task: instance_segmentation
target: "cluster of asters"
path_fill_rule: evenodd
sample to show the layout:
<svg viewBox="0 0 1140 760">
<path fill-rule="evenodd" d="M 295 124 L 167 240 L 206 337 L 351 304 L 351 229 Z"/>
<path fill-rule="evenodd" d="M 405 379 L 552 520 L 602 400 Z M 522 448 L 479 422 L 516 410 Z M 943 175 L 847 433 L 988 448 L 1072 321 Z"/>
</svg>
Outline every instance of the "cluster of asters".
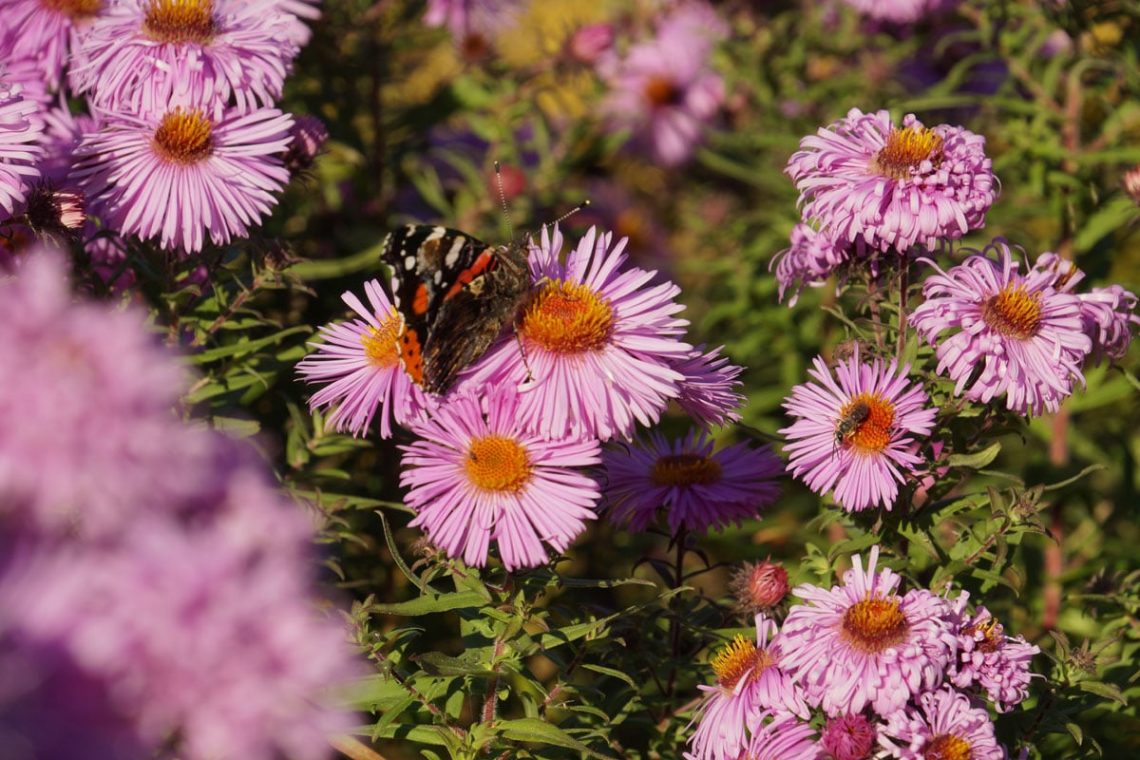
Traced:
<svg viewBox="0 0 1140 760">
<path fill-rule="evenodd" d="M 383 285 L 376 279 L 363 285 L 367 303 L 348 291 L 343 297 L 356 318 L 322 328 L 323 340 L 297 367 L 305 380 L 326 385 L 310 398 L 313 410 L 330 409 L 325 425 L 360 436 L 377 420 L 381 437 L 389 437 L 398 423 L 420 439 L 403 447 L 402 484 L 407 488 L 406 503 L 418 512 L 414 521 L 440 549 L 473 565 L 485 565 L 492 540 L 508 570 L 548 562 L 548 548 L 562 552 L 605 507 L 614 520 L 641 531 L 651 526 L 664 508 L 672 531 L 699 531 L 752 517 L 775 499 L 782 463 L 769 449 L 737 444 L 717 450 L 703 429 L 671 441 L 658 433 L 636 436 L 636 427 L 654 425 L 673 401 L 703 428 L 737 418 L 739 372 L 717 349 L 707 351 L 684 342 L 687 322 L 677 316 L 679 287 L 627 262 L 625 242 L 591 229 L 566 253 L 562 233 L 556 228 L 529 242 L 530 290 L 512 326 L 442 396 L 427 393 L 404 368 L 398 347 L 405 325 Z"/>
<path fill-rule="evenodd" d="M 357 675 L 344 622 L 318 610 L 312 542 L 313 522 L 294 502 L 284 499 L 251 449 L 216 432 L 185 424 L 172 411 L 189 382 L 180 361 L 157 345 L 142 313 L 73 300 L 63 255 L 40 249 L 0 285 L 0 536 L 0 750 L 4 758 L 131 760 L 171 756 L 200 760 L 225 757 L 318 759 L 329 756 L 328 736 L 350 730 L 352 718 L 327 707 L 331 689 Z"/>
<path fill-rule="evenodd" d="M 176 255 L 199 253 L 209 242 L 219 246 L 246 236 L 270 213 L 292 172 L 306 167 L 328 134 L 314 117 L 294 118 L 274 106 L 301 45 L 310 37 L 305 21 L 318 15 L 316 0 L 8 0 L 0 33 L 0 214 L 6 259 L 37 235 L 80 240 L 94 267 L 104 275 L 120 270 L 128 239 L 147 240 Z"/>
<path fill-rule="evenodd" d="M 970 612 L 965 591 L 951 601 L 924 589 L 901 590 L 899 576 L 888 568 L 878 568 L 879 550 L 873 547 L 865 570 L 859 556 L 838 586 L 827 589 L 804 583 L 792 592 L 801 601 L 791 606 L 781 627 L 767 612 L 757 612 L 755 641 L 740 635 L 710 661 L 717 683 L 701 687 L 706 692 L 685 757 L 691 760 L 862 760 L 869 758 L 899 758 L 903 760 L 1005 760 L 1007 751 L 997 742 L 987 702 L 998 713 L 1009 711 L 1027 697 L 1031 660 L 1040 650 L 1020 637 L 1010 637 L 983 605 Z M 759 581 L 744 585 L 752 603 L 769 609 L 779 602 L 786 590 L 786 576 L 774 575 L 768 562 L 753 569 Z"/>
<path fill-rule="evenodd" d="M 973 402 L 1000 405 L 1021 416 L 1055 412 L 1080 383 L 1087 364 L 1122 358 L 1132 340 L 1137 296 L 1118 285 L 1078 289 L 1084 273 L 1057 254 L 1044 253 L 1027 269 L 1005 239 L 997 238 L 983 250 L 963 249 L 963 261 L 943 272 L 929 255 L 935 249 L 983 225 L 985 213 L 994 200 L 996 183 L 980 137 L 958 126 L 925 127 L 909 114 L 897 128 L 884 110 L 872 115 L 854 109 L 844 118 L 806 138 L 786 169 L 800 190 L 804 221 L 792 232 L 792 246 L 774 260 L 781 293 L 804 284 L 819 284 L 842 267 L 860 267 L 876 278 L 879 266 L 891 261 L 928 273 L 922 285 L 923 302 L 910 314 L 910 324 L 935 352 L 938 372 L 954 382 L 953 394 Z M 820 494 L 832 491 L 836 501 L 849 512 L 893 505 L 906 479 L 926 464 L 921 447 L 935 428 L 937 413 L 920 382 L 908 378 L 909 366 L 879 359 L 867 362 L 857 353 L 832 369 L 817 357 L 810 382 L 794 387 L 784 406 L 794 422 L 784 430 L 791 472 Z"/>
</svg>

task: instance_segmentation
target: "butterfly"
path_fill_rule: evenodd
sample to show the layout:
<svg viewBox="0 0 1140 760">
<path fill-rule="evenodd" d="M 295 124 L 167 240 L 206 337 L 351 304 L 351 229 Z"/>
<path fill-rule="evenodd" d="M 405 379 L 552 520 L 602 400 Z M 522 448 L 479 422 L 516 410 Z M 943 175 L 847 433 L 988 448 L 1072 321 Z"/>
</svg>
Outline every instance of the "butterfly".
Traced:
<svg viewBox="0 0 1140 760">
<path fill-rule="evenodd" d="M 432 225 L 408 225 L 387 235 L 380 258 L 391 267 L 395 281 L 393 291 L 395 305 L 405 324 L 399 343 L 400 355 L 406 372 L 429 393 L 445 394 L 461 370 L 481 358 L 507 325 L 513 322 L 530 289 L 531 282 L 525 245 L 491 246 L 461 231 Z"/>
</svg>

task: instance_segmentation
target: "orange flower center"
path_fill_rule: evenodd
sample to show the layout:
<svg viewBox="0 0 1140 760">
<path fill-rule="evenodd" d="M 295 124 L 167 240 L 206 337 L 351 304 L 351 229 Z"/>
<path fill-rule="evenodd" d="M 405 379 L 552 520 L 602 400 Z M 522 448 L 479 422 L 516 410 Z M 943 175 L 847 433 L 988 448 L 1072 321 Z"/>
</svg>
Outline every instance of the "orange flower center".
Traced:
<svg viewBox="0 0 1140 760">
<path fill-rule="evenodd" d="M 43 6 L 74 19 L 90 18 L 98 14 L 102 6 L 102 0 L 42 0 Z"/>
<path fill-rule="evenodd" d="M 150 38 L 161 43 L 182 44 L 190 43 L 205 44 L 212 39 L 216 31 L 212 0 L 150 0 L 146 7 L 142 30 Z"/>
<path fill-rule="evenodd" d="M 721 479 L 722 469 L 719 463 L 713 458 L 691 453 L 678 454 L 661 456 L 654 464 L 650 474 L 651 481 L 658 486 L 680 487 L 694 485 L 705 485 L 717 482 Z"/>
<path fill-rule="evenodd" d="M 1041 304 L 1037 294 L 1027 292 L 1024 286 L 1007 286 L 1002 291 L 988 299 L 982 306 L 982 318 L 992 329 L 1005 336 L 1027 341 L 1036 334 L 1041 320 Z"/>
<path fill-rule="evenodd" d="M 207 158 L 213 150 L 212 131 L 212 123 L 202 111 L 176 108 L 164 116 L 153 137 L 153 143 L 157 152 L 165 159 L 184 164 L 191 164 Z"/>
<path fill-rule="evenodd" d="M 384 368 L 393 366 L 399 362 L 399 350 L 397 342 L 400 335 L 402 325 L 401 319 L 393 308 L 381 322 L 379 327 L 370 327 L 367 334 L 362 335 L 361 340 L 367 359 L 372 366 Z"/>
<path fill-rule="evenodd" d="M 495 435 L 472 439 L 464 465 L 470 481 L 479 488 L 487 491 L 502 492 L 519 492 L 530 479 L 531 467 L 525 448 L 513 439 Z"/>
<path fill-rule="evenodd" d="M 901 130 L 892 128 L 883 147 L 877 152 L 872 161 L 872 168 L 876 173 L 895 179 L 903 179 L 908 177 L 927 160 L 936 165 L 941 161 L 943 138 L 931 129 L 912 126 Z"/>
<path fill-rule="evenodd" d="M 876 394 L 863 393 L 849 400 L 841 409 L 836 428 L 836 439 L 844 444 L 849 445 L 861 453 L 878 453 L 887 447 L 891 438 L 891 431 L 894 421 L 894 405 Z"/>
<path fill-rule="evenodd" d="M 973 756 L 969 742 L 957 736 L 946 734 L 935 736 L 923 751 L 923 760 L 971 760 Z"/>
<path fill-rule="evenodd" d="M 649 103 L 654 107 L 677 105 L 681 100 L 683 93 L 674 81 L 668 77 L 655 76 L 650 78 L 644 89 L 645 96 Z"/>
<path fill-rule="evenodd" d="M 758 649 L 752 641 L 742 635 L 738 635 L 734 640 L 719 651 L 712 660 L 711 664 L 719 685 L 728 690 L 732 690 L 744 676 L 748 675 L 752 679 L 757 678 L 764 669 L 773 664 L 774 660 L 766 649 Z"/>
<path fill-rule="evenodd" d="M 560 280 L 546 282 L 526 307 L 520 326 L 520 333 L 531 342 L 556 353 L 579 353 L 599 350 L 607 344 L 613 328 L 614 314 L 608 302 L 585 285 Z"/>
<path fill-rule="evenodd" d="M 909 629 L 908 622 L 900 609 L 898 600 L 870 597 L 851 606 L 844 615 L 842 623 L 842 630 L 847 641 L 860 650 L 872 654 L 881 652 L 904 641 Z"/>
</svg>

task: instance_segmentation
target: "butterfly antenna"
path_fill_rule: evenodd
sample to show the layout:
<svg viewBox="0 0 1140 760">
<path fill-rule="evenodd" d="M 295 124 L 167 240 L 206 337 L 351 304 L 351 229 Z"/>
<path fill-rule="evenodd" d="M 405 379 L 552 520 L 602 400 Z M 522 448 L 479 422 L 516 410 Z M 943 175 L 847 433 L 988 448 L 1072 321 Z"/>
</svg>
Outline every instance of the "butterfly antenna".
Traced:
<svg viewBox="0 0 1140 760">
<path fill-rule="evenodd" d="M 591 204 L 590 199 L 585 199 L 578 205 L 568 211 L 553 221 L 549 226 L 553 226 L 558 224 L 582 210 L 588 208 Z"/>
<path fill-rule="evenodd" d="M 508 209 L 502 176 L 500 162 L 496 160 L 494 163 L 496 182 L 504 220 L 507 226 L 510 240 L 514 240 L 513 230 Z"/>
</svg>

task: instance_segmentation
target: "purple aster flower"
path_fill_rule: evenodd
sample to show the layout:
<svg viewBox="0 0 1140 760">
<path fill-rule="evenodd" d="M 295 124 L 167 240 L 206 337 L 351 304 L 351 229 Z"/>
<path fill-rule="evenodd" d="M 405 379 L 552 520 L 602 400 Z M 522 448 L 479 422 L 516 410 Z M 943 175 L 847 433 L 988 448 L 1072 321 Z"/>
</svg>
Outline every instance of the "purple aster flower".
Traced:
<svg viewBox="0 0 1140 760">
<path fill-rule="evenodd" d="M 929 401 L 921 386 L 907 381 L 908 364 L 899 369 L 894 358 L 887 366 L 877 359 L 868 365 L 860 362 L 858 351 L 847 361 L 837 364 L 834 378 L 821 357 L 817 357 L 809 373 L 816 381 L 795 386 L 783 405 L 795 421 L 780 432 L 786 436 L 790 471 L 821 495 L 834 488 L 834 500 L 847 511 L 859 511 L 879 505 L 890 511 L 898 494 L 898 488 L 923 460 L 916 452 L 919 445 L 915 438 L 930 436 L 938 410 L 928 407 Z"/>
<path fill-rule="evenodd" d="M 727 357 L 720 355 L 723 345 L 705 353 L 705 347 L 701 344 L 685 360 L 673 363 L 673 368 L 683 376 L 677 403 L 696 423 L 707 427 L 741 419 L 738 411 L 744 400 L 738 390 L 742 383 L 737 379 L 742 371 L 741 367 L 730 363 Z"/>
<path fill-rule="evenodd" d="M 1041 651 L 1037 646 L 1029 644 L 1022 636 L 1012 637 L 1005 635 L 1003 627 L 984 606 L 978 606 L 973 616 L 964 613 L 969 594 L 964 592 L 954 601 L 962 622 L 958 630 L 959 654 L 958 662 L 949 675 L 950 682 L 961 690 L 976 685 L 983 689 L 999 713 L 1007 712 L 1027 697 L 1031 674 L 1031 659 Z"/>
<path fill-rule="evenodd" d="M 235 0 L 118 0 L 99 16 L 80 40 L 79 55 L 68 76 L 75 93 L 87 95 L 94 105 L 113 112 L 148 114 L 164 112 L 172 100 L 208 105 L 227 105 L 233 100 L 241 111 L 272 106 L 281 94 L 283 83 L 298 49 L 289 30 L 293 15 L 281 12 L 276 3 Z"/>
<path fill-rule="evenodd" d="M 782 302 L 786 291 L 792 292 L 788 302 L 789 307 L 794 306 L 804 286 L 819 287 L 825 284 L 826 280 L 846 263 L 863 255 L 864 244 L 861 239 L 852 244 L 834 241 L 827 233 L 816 230 L 809 225 L 801 223 L 796 225 L 791 234 L 790 247 L 778 253 L 771 261 L 769 269 L 774 267 L 779 290 L 779 297 Z"/>
<path fill-rule="evenodd" d="M 0 83 L 0 214 L 13 215 L 19 205 L 24 202 L 28 185 L 41 175 L 36 165 L 42 150 L 37 144 L 44 125 L 38 114 L 38 108 L 35 102 L 22 97 L 17 88 Z"/>
<path fill-rule="evenodd" d="M 844 2 L 865 16 L 872 19 L 897 24 L 911 24 L 937 15 L 958 5 L 961 0 L 844 0 Z"/>
<path fill-rule="evenodd" d="M 869 706 L 884 718 L 903 707 L 911 696 L 938 687 L 957 654 L 957 639 L 951 623 L 954 613 L 948 602 L 924 589 L 913 589 L 901 596 L 898 592 L 900 577 L 887 567 L 875 572 L 880 549 L 876 546 L 871 549 L 866 573 L 858 556 L 854 557 L 854 567 L 843 574 L 843 586 L 833 586 L 830 591 L 805 583 L 792 592 L 806 603 L 792 606 L 781 631 L 782 665 L 800 684 L 810 705 L 820 705 L 828 715 L 855 714 Z"/>
<path fill-rule="evenodd" d="M 886 724 L 880 732 L 880 744 L 890 757 L 906 760 L 927 760 L 934 758 L 981 760 L 1006 760 L 1007 754 L 995 738 L 993 725 L 985 709 L 973 706 L 967 697 L 947 687 L 919 696 L 917 708 L 909 707 L 889 717 Z"/>
<path fill-rule="evenodd" d="M 670 282 L 650 285 L 655 273 L 632 267 L 625 268 L 624 239 L 611 247 L 612 236 L 591 229 L 561 263 L 562 234 L 544 229 L 539 244 L 530 248 L 530 266 L 536 289 L 517 322 L 518 341 L 507 339 L 491 350 L 469 375 L 471 386 L 504 385 L 523 388 L 518 410 L 520 424 L 549 438 L 594 437 L 604 440 L 631 435 L 635 424 L 653 425 L 670 400 L 678 397 L 683 377 L 673 365 L 690 357 L 693 347 L 681 341 L 687 321 L 673 316 L 684 308 L 674 300 L 680 289 Z"/>
<path fill-rule="evenodd" d="M 876 725 L 862 714 L 843 714 L 828 719 L 821 734 L 820 745 L 828 754 L 829 760 L 869 760 L 876 746 L 877 732 Z"/>
<path fill-rule="evenodd" d="M 505 29 L 515 25 L 522 5 L 522 0 L 428 0 L 424 20 L 428 26 L 439 27 L 446 26 L 456 44 L 471 57 L 477 57 L 489 48 L 491 40 Z"/>
<path fill-rule="evenodd" d="M 548 440 L 525 431 L 519 424 L 519 396 L 511 389 L 501 389 L 498 393 L 456 396 L 427 419 L 410 426 L 422 439 L 403 448 L 401 483 L 408 491 L 405 502 L 418 513 L 410 525 L 422 527 L 432 542 L 452 556 L 479 567 L 486 563 L 490 540 L 496 540 L 503 563 L 508 570 L 541 565 L 550 559 L 543 543 L 562 553 L 584 529 L 586 520 L 594 519 L 599 493 L 597 483 L 579 470 L 600 462 L 598 441 Z"/>
<path fill-rule="evenodd" d="M 325 143 L 329 137 L 329 132 L 321 120 L 311 115 L 302 114 L 295 117 L 291 133 L 291 143 L 283 158 L 284 164 L 291 174 L 296 174 L 310 169 Z"/>
<path fill-rule="evenodd" d="M 805 720 L 811 715 L 799 689 L 781 668 L 776 623 L 759 613 L 755 619 L 757 631 L 755 644 L 743 636 L 738 636 L 718 652 L 710 662 L 718 682 L 714 686 L 698 685 L 707 696 L 697 713 L 698 728 L 690 738 L 691 751 L 684 755 L 690 760 L 736 760 L 748 744 L 750 733 L 759 729 L 760 721 L 766 711 L 778 714 L 793 714 Z"/>
<path fill-rule="evenodd" d="M 742 760 L 822 760 L 823 756 L 812 726 L 788 714 L 778 714 L 774 716 L 764 712 L 754 730 Z"/>
<path fill-rule="evenodd" d="M 917 245 L 933 248 L 942 240 L 955 239 L 984 225 L 984 215 L 996 197 L 996 184 L 989 159 L 984 154 L 984 138 L 960 127 L 945 125 L 927 128 L 912 115 L 905 116 L 902 129 L 894 127 L 886 110 L 869 115 L 853 108 L 846 117 L 802 140 L 799 151 L 790 157 L 786 170 L 800 192 L 804 221 L 815 220 L 835 241 L 863 241 L 872 249 L 904 252 Z"/>
<path fill-rule="evenodd" d="M 246 113 L 230 110 L 211 113 L 203 109 L 176 107 L 159 114 L 140 118 L 109 116 L 98 133 L 87 135 L 77 151 L 77 167 L 72 175 L 110 228 L 145 239 L 158 239 L 163 248 L 195 253 L 203 248 L 206 232 L 215 245 L 227 244 L 233 237 L 244 237 L 270 212 L 289 177 L 280 157 L 290 144 L 291 117 L 275 109 L 261 109 Z"/>
<path fill-rule="evenodd" d="M 724 26 L 710 9 L 698 4 L 685 4 L 660 23 L 657 38 L 633 46 L 624 58 L 614 57 L 602 63 L 599 70 L 611 90 L 602 103 L 602 108 L 615 128 L 631 130 L 635 144 L 647 150 L 654 159 L 667 166 L 677 166 L 687 161 L 702 138 L 705 127 L 715 116 L 725 97 L 723 79 L 708 66 L 713 45 L 726 33 Z"/>
<path fill-rule="evenodd" d="M 98 132 L 99 128 L 99 121 L 97 117 L 81 114 L 73 114 L 64 101 L 43 112 L 44 132 L 40 142 L 43 148 L 43 157 L 39 165 L 43 177 L 55 187 L 69 186 L 69 176 L 75 166 L 75 153 L 84 136 Z"/>
<path fill-rule="evenodd" d="M 325 422 L 327 427 L 359 436 L 364 434 L 379 410 L 380 438 L 391 438 L 393 421 L 406 425 L 419 418 L 431 403 L 430 398 L 411 378 L 402 366 L 398 344 L 403 328 L 402 320 L 378 281 L 372 279 L 363 286 L 369 302 L 367 308 L 350 290 L 342 294 L 342 300 L 362 318 L 320 328 L 324 343 L 313 344 L 316 350 L 297 364 L 297 371 L 308 383 L 328 383 L 309 400 L 310 409 L 337 407 Z"/>
<path fill-rule="evenodd" d="M 911 324 L 936 350 L 939 373 L 947 373 L 956 384 L 954 393 L 984 404 L 1005 393 L 1007 408 L 1022 414 L 1039 414 L 1044 410 L 1054 412 L 1072 391 L 1074 378 L 1082 382 L 1081 365 L 1093 346 L 1084 331 L 1080 298 L 1054 288 L 1055 272 L 1036 269 L 1022 275 L 1005 239 L 997 238 L 987 248 L 968 257 L 961 265 L 928 277 L 922 289 L 926 300 L 911 314 Z"/>
<path fill-rule="evenodd" d="M 606 450 L 603 458 L 608 484 L 603 494 L 613 522 L 628 523 L 630 531 L 643 531 L 655 521 L 659 510 L 663 510 L 670 530 L 674 535 L 681 529 L 700 532 L 757 517 L 762 509 L 774 502 L 779 490 L 778 479 L 783 473 L 783 464 L 768 447 L 753 449 L 745 442 L 726 447 L 713 454 L 714 443 L 704 432 L 691 431 L 683 438 L 671 440 L 653 430 L 644 442 L 617 445 Z"/>
<path fill-rule="evenodd" d="M 0 59 L 7 60 L 21 59 L 35 62 L 48 89 L 54 90 L 59 87 L 62 72 L 78 45 L 78 40 L 109 3 L 104 0 L 8 0 L 4 5 L 4 24 L 0 39 Z"/>
<path fill-rule="evenodd" d="M 309 24 L 319 19 L 321 15 L 320 5 L 322 0 L 263 0 L 269 4 L 276 6 L 279 10 L 289 16 L 286 20 L 286 25 L 289 32 L 289 39 L 300 48 L 304 47 L 310 41 L 312 34 Z"/>
</svg>

